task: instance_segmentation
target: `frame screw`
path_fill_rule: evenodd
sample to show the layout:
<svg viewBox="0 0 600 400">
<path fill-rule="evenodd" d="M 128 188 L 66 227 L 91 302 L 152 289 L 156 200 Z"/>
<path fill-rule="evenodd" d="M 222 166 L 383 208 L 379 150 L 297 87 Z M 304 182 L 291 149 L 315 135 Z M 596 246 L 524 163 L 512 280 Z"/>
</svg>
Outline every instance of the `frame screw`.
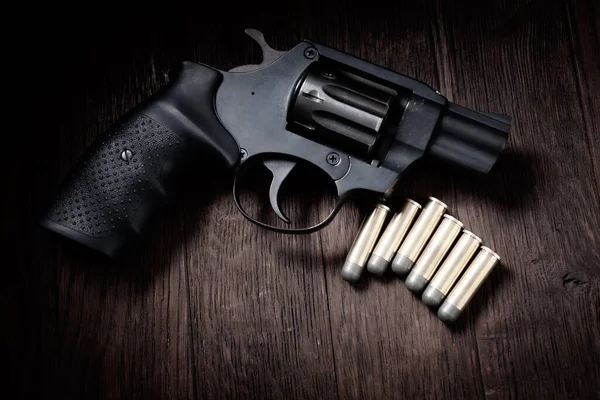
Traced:
<svg viewBox="0 0 600 400">
<path fill-rule="evenodd" d="M 241 159 L 244 160 L 247 158 L 248 154 L 247 150 L 243 148 L 241 148 L 240 151 Z"/>
<path fill-rule="evenodd" d="M 312 59 L 316 57 L 318 52 L 317 52 L 316 48 L 312 47 L 308 47 L 304 52 L 304 56 L 309 59 Z"/>
<path fill-rule="evenodd" d="M 120 156 L 122 160 L 126 162 L 130 162 L 131 161 L 133 157 L 133 153 L 131 150 L 127 149 L 126 149 L 122 151 Z"/>
<path fill-rule="evenodd" d="M 329 164 L 335 166 L 339 164 L 340 162 L 340 157 L 338 153 L 332 152 L 327 155 L 326 159 L 328 163 Z"/>
</svg>

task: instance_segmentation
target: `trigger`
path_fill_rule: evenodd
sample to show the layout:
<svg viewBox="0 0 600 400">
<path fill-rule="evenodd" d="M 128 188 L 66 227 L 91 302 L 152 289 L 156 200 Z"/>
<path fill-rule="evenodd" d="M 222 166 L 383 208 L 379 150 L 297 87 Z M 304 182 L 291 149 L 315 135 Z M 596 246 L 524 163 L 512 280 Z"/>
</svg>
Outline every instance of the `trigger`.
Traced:
<svg viewBox="0 0 600 400">
<path fill-rule="evenodd" d="M 282 185 L 285 180 L 296 165 L 296 161 L 280 160 L 269 160 L 262 163 L 273 173 L 273 179 L 270 186 L 269 195 L 269 199 L 273 210 L 277 215 L 281 219 L 288 224 L 290 221 L 282 212 L 279 205 L 279 192 Z"/>
</svg>

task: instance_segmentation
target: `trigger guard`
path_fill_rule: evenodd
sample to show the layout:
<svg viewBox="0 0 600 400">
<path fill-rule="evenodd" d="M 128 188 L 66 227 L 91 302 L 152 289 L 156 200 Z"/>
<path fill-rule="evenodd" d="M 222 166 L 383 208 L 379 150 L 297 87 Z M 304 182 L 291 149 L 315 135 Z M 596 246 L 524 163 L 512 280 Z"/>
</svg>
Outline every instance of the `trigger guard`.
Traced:
<svg viewBox="0 0 600 400">
<path fill-rule="evenodd" d="M 330 223 L 331 223 L 341 208 L 350 196 L 346 193 L 337 197 L 337 201 L 329 215 L 322 221 L 312 226 L 304 228 L 283 228 L 267 224 L 254 218 L 247 213 L 242 206 L 239 198 L 239 194 L 237 190 L 239 175 L 245 175 L 246 166 L 252 163 L 244 163 L 238 167 L 238 169 L 234 175 L 233 188 L 232 192 L 234 201 L 235 204 L 242 216 L 254 224 L 258 226 L 275 232 L 289 234 L 308 234 L 313 233 L 325 227 Z"/>
</svg>

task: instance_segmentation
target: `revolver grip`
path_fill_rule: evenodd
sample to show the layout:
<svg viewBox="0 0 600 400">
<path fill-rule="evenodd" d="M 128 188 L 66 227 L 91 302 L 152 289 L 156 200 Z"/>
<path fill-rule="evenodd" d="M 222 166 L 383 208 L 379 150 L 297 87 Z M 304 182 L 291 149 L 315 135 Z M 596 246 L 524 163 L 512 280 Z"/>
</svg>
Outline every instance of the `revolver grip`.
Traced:
<svg viewBox="0 0 600 400">
<path fill-rule="evenodd" d="M 208 158 L 215 167 L 232 168 L 239 158 L 239 149 L 234 139 L 219 121 L 213 105 L 215 93 L 222 80 L 222 73 L 204 65 L 185 61 L 179 69 L 172 74 L 170 83 L 153 96 L 127 113 L 91 146 L 66 178 L 56 197 L 41 220 L 43 227 L 115 259 L 129 243 L 143 237 L 152 225 L 151 220 L 165 206 L 176 190 L 179 176 L 191 167 L 196 160 Z"/>
</svg>

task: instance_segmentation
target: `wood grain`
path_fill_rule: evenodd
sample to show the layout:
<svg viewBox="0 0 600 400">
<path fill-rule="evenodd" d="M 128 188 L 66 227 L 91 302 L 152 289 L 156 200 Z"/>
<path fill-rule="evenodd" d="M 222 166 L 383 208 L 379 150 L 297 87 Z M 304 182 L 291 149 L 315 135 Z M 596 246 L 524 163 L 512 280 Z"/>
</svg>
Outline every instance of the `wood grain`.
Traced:
<svg viewBox="0 0 600 400">
<path fill-rule="evenodd" d="M 566 12 L 573 54 L 576 79 L 579 93 L 590 155 L 596 178 L 596 194 L 600 194 L 600 142 L 597 137 L 600 130 L 600 94 L 598 90 L 600 86 L 600 53 L 590 50 L 600 48 L 600 7 L 597 2 L 587 1 L 582 4 L 571 1 L 566 1 Z"/>
<path fill-rule="evenodd" d="M 96 19 L 49 17 L 57 6 L 28 23 L 34 42 L 21 44 L 19 55 L 33 111 L 2 160 L 7 176 L 2 206 L 4 271 L 0 286 L 0 355 L 9 367 L 1 388 L 20 397 L 185 399 L 190 398 L 546 398 L 600 398 L 600 163 L 600 69 L 599 6 L 592 1 L 507 1 L 482 4 L 464 0 L 398 3 L 358 8 L 347 2 L 282 2 L 263 5 L 214 3 L 209 11 L 203 2 L 164 5 L 159 13 L 97 11 Z M 249 26 L 262 30 L 274 48 L 286 49 L 307 37 L 425 81 L 455 102 L 484 111 L 498 111 L 514 117 L 509 147 L 490 175 L 480 178 L 453 172 L 427 161 L 404 178 L 396 199 L 398 207 L 404 195 L 423 201 L 431 194 L 447 202 L 451 211 L 504 258 L 453 328 L 443 324 L 390 273 L 379 280 L 367 275 L 355 286 L 341 280 L 340 268 L 361 221 L 373 205 L 360 202 L 349 203 L 330 226 L 315 235 L 287 236 L 262 230 L 242 219 L 230 197 L 231 175 L 213 171 L 190 175 L 177 201 L 166 211 L 148 241 L 117 262 L 110 262 L 38 229 L 37 220 L 51 194 L 82 153 L 117 118 L 168 81 L 165 73 L 182 60 L 195 60 L 223 69 L 260 60 L 258 49 L 241 31 Z M 306 178 L 289 205 L 296 213 L 307 209 L 313 182 Z M 328 201 L 319 197 L 311 216 L 325 213 Z M 262 213 L 263 207 L 254 200 L 250 211 Z"/>
<path fill-rule="evenodd" d="M 502 268 L 495 273 L 475 299 L 467 316 L 475 328 L 486 398 L 560 398 L 566 396 L 577 398 L 591 398 L 598 394 L 598 387 L 590 382 L 599 380 L 598 353 L 600 346 L 598 328 L 600 253 L 600 219 L 589 140 L 583 116 L 568 38 L 569 34 L 562 3 L 535 2 L 508 7 L 463 9 L 458 5 L 444 2 L 440 15 L 450 50 L 447 63 L 453 99 L 469 106 L 498 110 L 514 117 L 514 127 L 511 140 L 512 163 L 499 163 L 490 181 L 475 185 L 460 179 L 459 216 L 478 232 L 503 258 Z"/>
</svg>

